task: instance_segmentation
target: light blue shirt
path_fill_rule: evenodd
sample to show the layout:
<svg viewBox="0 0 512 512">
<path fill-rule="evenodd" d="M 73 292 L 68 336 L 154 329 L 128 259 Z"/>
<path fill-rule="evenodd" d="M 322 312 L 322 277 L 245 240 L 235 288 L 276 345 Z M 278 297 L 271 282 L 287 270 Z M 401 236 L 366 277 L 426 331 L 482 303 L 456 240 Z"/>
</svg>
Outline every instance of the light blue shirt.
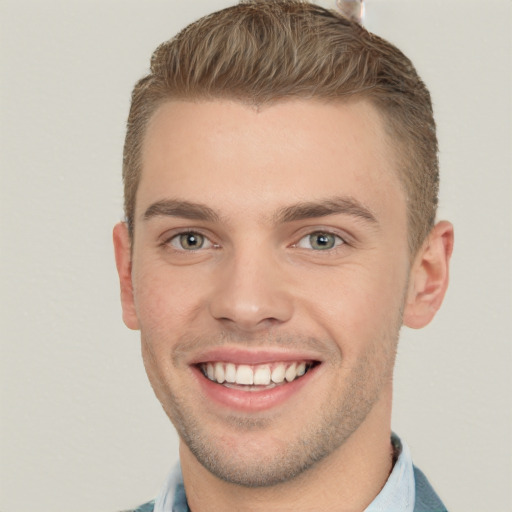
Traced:
<svg viewBox="0 0 512 512">
<path fill-rule="evenodd" d="M 365 512 L 413 512 L 415 503 L 415 480 L 412 459 L 409 448 L 405 442 L 401 442 L 397 436 L 393 435 L 392 441 L 399 454 L 392 471 L 385 485 L 373 501 L 365 510 Z"/>
<path fill-rule="evenodd" d="M 385 485 L 370 505 L 363 512 L 413 512 L 415 500 L 415 480 L 411 455 L 408 446 L 393 434 L 392 442 L 398 453 L 398 457 Z M 180 466 L 177 465 L 168 478 L 162 490 L 155 501 L 154 512 L 190 512 L 186 498 Z"/>
</svg>

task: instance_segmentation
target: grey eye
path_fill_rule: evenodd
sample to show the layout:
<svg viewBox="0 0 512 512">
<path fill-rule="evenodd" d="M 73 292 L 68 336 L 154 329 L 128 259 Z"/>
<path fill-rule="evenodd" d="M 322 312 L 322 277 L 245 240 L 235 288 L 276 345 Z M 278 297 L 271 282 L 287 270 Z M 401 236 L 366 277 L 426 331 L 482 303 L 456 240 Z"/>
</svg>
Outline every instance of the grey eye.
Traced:
<svg viewBox="0 0 512 512">
<path fill-rule="evenodd" d="M 314 232 L 302 238 L 297 245 L 298 247 L 302 248 L 311 249 L 319 251 L 332 249 L 337 246 L 343 244 L 344 242 L 340 237 L 331 233 L 325 232 Z"/>
<path fill-rule="evenodd" d="M 208 239 L 199 233 L 195 232 L 188 232 L 177 235 L 171 239 L 170 244 L 177 249 L 182 250 L 191 251 L 200 249 L 205 248 L 208 244 Z"/>
</svg>

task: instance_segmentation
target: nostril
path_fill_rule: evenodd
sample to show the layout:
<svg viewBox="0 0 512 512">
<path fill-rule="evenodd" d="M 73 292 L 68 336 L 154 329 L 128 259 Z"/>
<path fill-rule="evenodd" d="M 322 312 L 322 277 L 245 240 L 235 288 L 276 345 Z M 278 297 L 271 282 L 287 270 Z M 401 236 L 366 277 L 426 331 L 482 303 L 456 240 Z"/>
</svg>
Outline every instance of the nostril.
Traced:
<svg viewBox="0 0 512 512">
<path fill-rule="evenodd" d="M 241 316 L 234 316 L 231 318 L 225 316 L 216 319 L 218 322 L 222 323 L 225 328 L 235 331 L 241 331 L 253 332 L 272 329 L 283 323 L 283 320 L 272 317 L 262 317 L 264 318 L 249 316 Z"/>
<path fill-rule="evenodd" d="M 212 317 L 229 329 L 237 328 L 244 331 L 252 331 L 271 327 L 283 323 L 291 318 L 293 310 L 293 300 L 288 289 L 281 286 L 281 281 L 267 268 L 265 272 L 261 271 L 257 272 L 246 266 L 242 268 L 240 264 L 229 267 L 225 266 L 225 273 L 218 277 L 217 285 L 212 289 L 210 298 L 209 311 Z"/>
</svg>

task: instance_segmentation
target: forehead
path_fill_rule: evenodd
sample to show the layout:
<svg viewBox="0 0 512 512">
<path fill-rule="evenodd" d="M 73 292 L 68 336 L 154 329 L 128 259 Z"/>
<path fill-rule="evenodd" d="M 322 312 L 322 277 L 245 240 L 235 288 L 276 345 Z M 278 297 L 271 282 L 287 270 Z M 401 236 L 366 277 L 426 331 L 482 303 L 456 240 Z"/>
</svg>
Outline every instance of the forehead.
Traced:
<svg viewBox="0 0 512 512">
<path fill-rule="evenodd" d="M 142 156 L 142 173 L 136 200 L 137 216 L 153 202 L 171 197 L 187 201 L 201 202 L 220 210 L 234 208 L 248 213 L 286 206 L 295 201 L 307 201 L 334 195 L 351 196 L 377 210 L 387 210 L 390 195 L 404 207 L 403 191 L 395 169 L 395 159 L 379 113 L 368 101 L 331 103 L 309 100 L 289 100 L 258 109 L 238 102 L 223 100 L 209 101 L 174 101 L 163 104 L 152 117 L 145 135 Z"/>
</svg>

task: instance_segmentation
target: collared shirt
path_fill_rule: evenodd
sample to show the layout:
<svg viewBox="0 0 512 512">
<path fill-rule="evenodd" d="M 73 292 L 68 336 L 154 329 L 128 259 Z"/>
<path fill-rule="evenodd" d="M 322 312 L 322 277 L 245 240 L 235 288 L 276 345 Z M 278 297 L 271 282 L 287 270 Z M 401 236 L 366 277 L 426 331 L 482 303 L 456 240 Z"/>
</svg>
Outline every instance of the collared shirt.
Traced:
<svg viewBox="0 0 512 512">
<path fill-rule="evenodd" d="M 372 502 L 365 510 L 365 512 L 413 512 L 415 503 L 415 480 L 412 459 L 409 448 L 406 443 L 401 441 L 394 433 L 391 440 L 396 453 L 398 453 L 398 457 L 385 485 L 380 492 Z"/>
<path fill-rule="evenodd" d="M 401 441 L 397 436 L 392 435 L 392 443 L 398 457 L 385 485 L 380 492 L 364 512 L 413 512 L 415 500 L 415 481 L 412 460 L 409 448 L 406 443 Z M 168 478 L 161 492 L 155 501 L 154 512 L 190 512 L 187 501 L 180 467 L 178 464 Z"/>
</svg>

